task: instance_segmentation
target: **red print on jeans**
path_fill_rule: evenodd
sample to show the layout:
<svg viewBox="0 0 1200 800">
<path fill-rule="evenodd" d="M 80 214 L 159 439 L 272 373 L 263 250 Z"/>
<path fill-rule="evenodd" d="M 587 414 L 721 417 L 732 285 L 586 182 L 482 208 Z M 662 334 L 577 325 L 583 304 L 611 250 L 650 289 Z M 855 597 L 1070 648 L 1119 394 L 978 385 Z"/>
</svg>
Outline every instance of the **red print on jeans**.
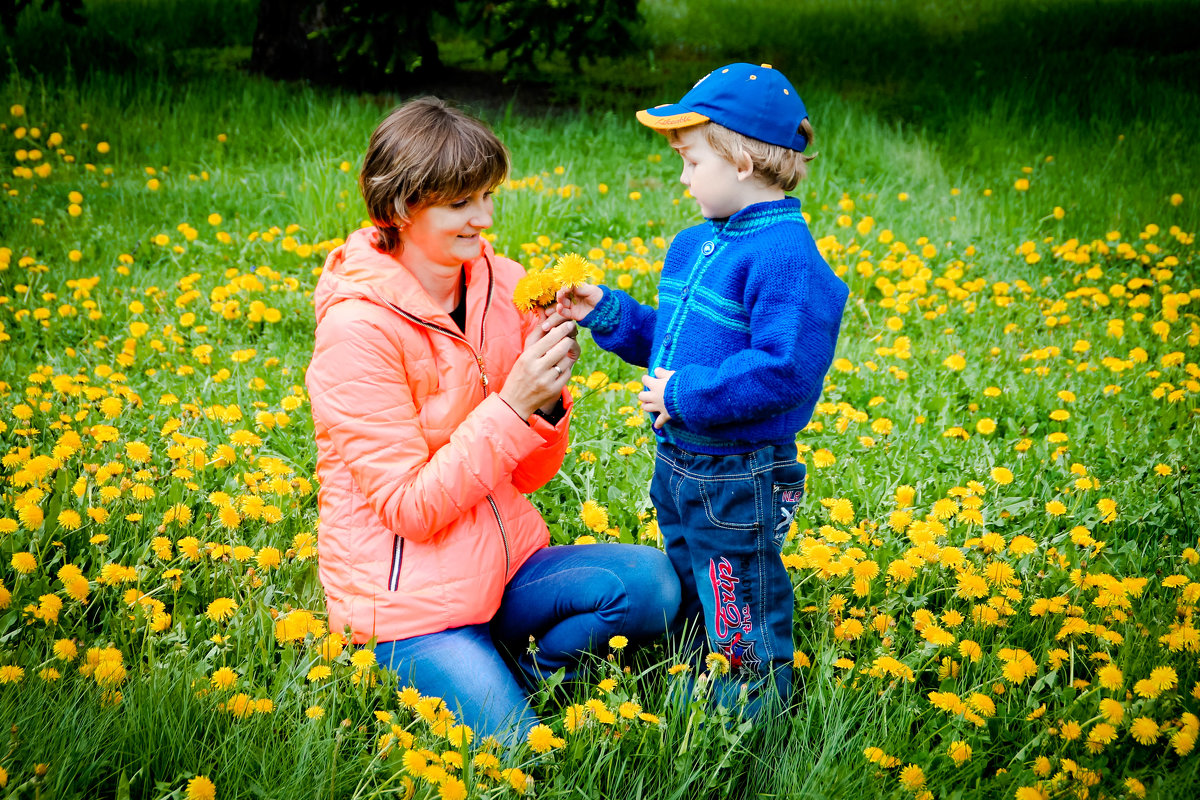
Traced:
<svg viewBox="0 0 1200 800">
<path fill-rule="evenodd" d="M 732 629 L 741 629 L 748 633 L 752 630 L 749 604 L 738 608 L 736 600 L 735 586 L 741 581 L 733 575 L 730 562 L 722 557 L 718 563 L 710 559 L 710 581 L 713 587 L 715 611 L 714 616 L 714 631 L 719 642 L 724 642 Z"/>
</svg>

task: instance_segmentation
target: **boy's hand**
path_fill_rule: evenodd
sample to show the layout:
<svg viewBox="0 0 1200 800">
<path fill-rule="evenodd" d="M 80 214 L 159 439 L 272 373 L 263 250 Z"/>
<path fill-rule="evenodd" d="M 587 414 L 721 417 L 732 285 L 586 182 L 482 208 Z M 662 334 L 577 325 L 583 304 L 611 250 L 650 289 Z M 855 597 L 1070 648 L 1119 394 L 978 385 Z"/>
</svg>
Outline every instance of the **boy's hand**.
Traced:
<svg viewBox="0 0 1200 800">
<path fill-rule="evenodd" d="M 555 311 L 563 317 L 570 320 L 579 321 L 592 312 L 603 297 L 603 292 L 598 286 L 590 284 L 578 284 L 572 288 L 560 290 L 556 297 L 557 303 Z"/>
<path fill-rule="evenodd" d="M 673 370 L 668 370 L 656 367 L 655 376 L 646 375 L 642 376 L 642 382 L 646 388 L 638 395 L 642 410 L 655 416 L 653 424 L 654 429 L 660 429 L 672 418 L 665 407 L 665 389 L 670 378 L 675 374 Z"/>
</svg>

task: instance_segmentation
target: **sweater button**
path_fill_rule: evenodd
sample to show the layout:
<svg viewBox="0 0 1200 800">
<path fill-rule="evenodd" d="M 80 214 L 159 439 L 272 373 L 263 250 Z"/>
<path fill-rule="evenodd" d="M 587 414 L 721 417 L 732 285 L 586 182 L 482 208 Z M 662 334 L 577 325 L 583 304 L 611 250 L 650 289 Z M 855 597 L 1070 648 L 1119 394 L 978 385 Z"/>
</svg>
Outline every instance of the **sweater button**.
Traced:
<svg viewBox="0 0 1200 800">
<path fill-rule="evenodd" d="M 684 286 L 681 291 L 681 296 L 683 297 L 687 297 L 689 293 L 690 287 L 686 286 Z"/>
<path fill-rule="evenodd" d="M 707 256 L 711 255 L 715 249 L 715 244 L 711 241 L 706 241 L 701 248 L 702 255 Z"/>
</svg>

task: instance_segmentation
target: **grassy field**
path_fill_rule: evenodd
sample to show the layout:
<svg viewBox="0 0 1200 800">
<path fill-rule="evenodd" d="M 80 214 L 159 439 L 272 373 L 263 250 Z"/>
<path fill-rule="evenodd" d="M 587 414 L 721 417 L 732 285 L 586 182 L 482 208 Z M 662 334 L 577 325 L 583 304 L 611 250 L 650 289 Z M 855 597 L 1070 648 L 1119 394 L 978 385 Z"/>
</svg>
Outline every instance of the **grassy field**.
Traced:
<svg viewBox="0 0 1200 800">
<path fill-rule="evenodd" d="M 326 627 L 317 569 L 315 451 L 303 380 L 312 338 L 311 293 L 325 255 L 364 220 L 354 175 L 370 129 L 402 96 L 355 95 L 319 87 L 274 84 L 243 74 L 254 2 L 177 5 L 146 1 L 89 4 L 90 29 L 61 31 L 53 18 L 29 13 L 2 43 L 9 62 L 0 86 L 0 717 L 0 788 L 16 797 L 610 797 L 1193 797 L 1200 788 L 1200 631 L 1200 484 L 1200 286 L 1196 245 L 1200 55 L 1187 33 L 1198 4 L 1065 0 L 1042 3 L 876 1 L 796 3 L 647 2 L 648 50 L 597 63 L 553 92 L 490 80 L 462 42 L 447 41 L 457 82 L 433 88 L 461 99 L 492 123 L 513 152 L 514 174 L 498 193 L 495 247 L 535 269 L 570 251 L 589 258 L 607 281 L 650 301 L 671 234 L 699 220 L 666 143 L 633 122 L 633 109 L 673 99 L 705 70 L 730 60 L 770 61 L 793 77 L 811 110 L 820 155 L 798 192 L 824 255 L 853 291 L 822 405 L 799 441 L 810 484 L 783 556 L 796 585 L 797 706 L 787 717 L 752 726 L 702 700 L 668 705 L 667 690 L 685 680 L 669 650 L 601 652 L 591 681 L 563 700 L 536 697 L 547 727 L 527 747 L 506 753 L 477 740 Z M 647 488 L 654 442 L 633 398 L 639 371 L 588 345 L 576 373 L 572 447 L 560 475 L 534 496 L 557 542 L 657 540 Z"/>
</svg>

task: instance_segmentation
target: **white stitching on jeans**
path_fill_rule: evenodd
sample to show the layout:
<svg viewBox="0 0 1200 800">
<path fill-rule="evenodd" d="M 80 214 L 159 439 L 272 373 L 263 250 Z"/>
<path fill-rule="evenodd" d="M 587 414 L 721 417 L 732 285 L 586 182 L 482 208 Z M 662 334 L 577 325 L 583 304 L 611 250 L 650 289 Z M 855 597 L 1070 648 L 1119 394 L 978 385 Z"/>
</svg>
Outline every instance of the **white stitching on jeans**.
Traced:
<svg viewBox="0 0 1200 800">
<path fill-rule="evenodd" d="M 705 488 L 703 481 L 698 481 L 698 488 L 706 516 L 713 525 L 724 530 L 730 530 L 743 531 L 752 530 L 758 527 L 757 518 L 755 522 L 749 523 L 727 523 L 717 518 L 713 512 L 708 493 Z M 757 512 L 757 490 L 756 493 L 756 514 Z"/>
</svg>

